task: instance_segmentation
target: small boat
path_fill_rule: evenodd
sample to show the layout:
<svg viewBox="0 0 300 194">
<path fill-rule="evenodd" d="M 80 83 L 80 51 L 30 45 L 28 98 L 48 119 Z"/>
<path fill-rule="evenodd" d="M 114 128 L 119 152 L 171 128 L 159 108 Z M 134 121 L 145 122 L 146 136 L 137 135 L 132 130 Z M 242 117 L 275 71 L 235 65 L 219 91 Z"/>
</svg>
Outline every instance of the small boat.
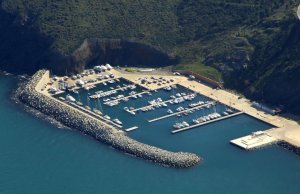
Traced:
<svg viewBox="0 0 300 194">
<path fill-rule="evenodd" d="M 107 115 L 105 115 L 104 118 L 108 120 L 112 119 Z"/>
<path fill-rule="evenodd" d="M 227 109 L 226 112 L 229 112 L 227 113 L 232 114 L 234 111 L 231 109 Z"/>
<path fill-rule="evenodd" d="M 182 123 L 175 123 L 173 126 L 174 128 L 179 129 L 183 127 Z"/>
<path fill-rule="evenodd" d="M 117 124 L 122 125 L 124 124 L 118 119 L 114 119 L 113 121 Z"/>
<path fill-rule="evenodd" d="M 81 102 L 77 101 L 76 104 L 80 106 L 84 106 L 83 105 Z"/>
<path fill-rule="evenodd" d="M 71 102 L 75 102 L 76 101 L 75 98 L 70 95 L 67 95 L 66 98 L 67 101 Z"/>
<path fill-rule="evenodd" d="M 127 111 L 131 114 L 134 115 L 136 115 L 136 113 L 132 111 Z"/>
<path fill-rule="evenodd" d="M 168 86 L 164 88 L 164 90 L 169 91 L 171 91 L 173 89 L 169 86 Z"/>
<path fill-rule="evenodd" d="M 167 112 L 170 114 L 172 114 L 174 112 L 170 109 L 169 108 Z"/>
<path fill-rule="evenodd" d="M 193 119 L 193 121 L 195 124 L 199 124 L 201 122 L 197 119 Z"/>
<path fill-rule="evenodd" d="M 72 90 L 73 93 L 78 94 L 79 94 L 79 91 L 75 90 Z"/>
<path fill-rule="evenodd" d="M 65 98 L 61 97 L 58 98 L 63 101 L 65 100 Z"/>
</svg>

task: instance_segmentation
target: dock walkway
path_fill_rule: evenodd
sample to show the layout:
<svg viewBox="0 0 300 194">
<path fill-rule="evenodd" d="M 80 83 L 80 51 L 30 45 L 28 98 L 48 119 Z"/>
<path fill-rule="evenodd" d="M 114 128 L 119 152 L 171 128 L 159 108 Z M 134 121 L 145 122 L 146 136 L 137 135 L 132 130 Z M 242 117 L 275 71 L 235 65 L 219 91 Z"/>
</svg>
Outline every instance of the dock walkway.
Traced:
<svg viewBox="0 0 300 194">
<path fill-rule="evenodd" d="M 205 106 L 214 104 L 216 102 L 211 102 L 209 103 L 208 103 L 201 105 L 191 108 L 178 112 L 170 114 L 157 118 L 149 120 L 147 121 L 149 122 L 153 122 L 168 118 L 169 117 L 177 115 L 183 113 L 188 112 L 188 111 L 203 107 Z"/>
<path fill-rule="evenodd" d="M 134 96 L 140 95 L 150 92 L 148 91 L 144 91 L 139 93 L 138 93 L 131 95 L 130 95 L 120 98 L 117 99 L 104 102 L 104 104 L 108 104 L 113 102 L 120 101 L 125 99 L 130 98 Z"/>
<path fill-rule="evenodd" d="M 201 123 L 197 124 L 187 127 L 175 130 L 172 131 L 173 134 L 181 132 L 192 129 L 193 128 L 209 124 L 215 122 L 223 120 L 236 116 L 243 114 L 243 112 L 238 112 L 236 113 L 235 113 L 225 116 L 215 119 Z"/>
<path fill-rule="evenodd" d="M 125 87 L 118 88 L 111 90 L 105 91 L 100 93 L 99 91 L 95 92 L 96 94 L 89 96 L 91 98 L 98 98 L 98 95 L 100 95 L 99 98 L 103 97 L 107 97 L 105 96 L 101 96 L 101 94 L 105 94 L 111 92 L 111 93 L 115 91 L 118 92 L 116 91 L 122 90 L 126 90 L 132 86 L 123 86 Z"/>
<path fill-rule="evenodd" d="M 133 127 L 125 129 L 126 132 L 128 132 L 138 129 L 138 127 L 136 126 Z"/>
<path fill-rule="evenodd" d="M 129 112 L 135 112 L 145 108 L 155 107 L 153 106 L 161 105 L 165 103 L 168 103 L 172 101 L 181 99 L 183 97 L 179 97 L 177 98 L 171 99 L 164 101 L 153 104 L 138 108 L 132 110 Z"/>
</svg>

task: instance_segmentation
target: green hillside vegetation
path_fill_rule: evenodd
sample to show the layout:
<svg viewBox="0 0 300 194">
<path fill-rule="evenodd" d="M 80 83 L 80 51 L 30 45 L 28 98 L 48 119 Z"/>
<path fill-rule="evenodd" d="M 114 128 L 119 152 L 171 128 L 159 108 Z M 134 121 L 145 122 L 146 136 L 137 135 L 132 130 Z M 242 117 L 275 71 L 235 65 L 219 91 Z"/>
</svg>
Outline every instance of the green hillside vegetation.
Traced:
<svg viewBox="0 0 300 194">
<path fill-rule="evenodd" d="M 94 38 L 105 39 L 119 39 L 146 44 L 179 59 L 175 68 L 191 70 L 217 80 L 223 79 L 226 86 L 240 91 L 253 99 L 262 100 L 278 105 L 282 104 L 296 112 L 300 112 L 300 97 L 297 97 L 300 91 L 300 58 L 299 54 L 300 48 L 300 24 L 295 14 L 298 1 L 294 0 L 168 0 L 161 1 L 157 0 L 24 0 L 1 0 L 1 6 L 4 13 L 9 15 L 10 20 L 6 20 L 7 16 L 0 16 L 0 33 L 8 36 L 5 29 L 11 27 L 10 23 L 21 26 L 42 36 L 39 40 L 46 39 L 47 45 L 40 43 L 38 51 L 44 48 L 66 56 L 72 54 L 82 43 L 86 39 Z M 9 66 L 10 60 L 0 58 L 0 62 Z M 6 49 L 10 42 L 4 44 Z M 28 49 L 23 45 L 20 49 Z M 46 56 L 41 52 L 39 56 Z"/>
</svg>

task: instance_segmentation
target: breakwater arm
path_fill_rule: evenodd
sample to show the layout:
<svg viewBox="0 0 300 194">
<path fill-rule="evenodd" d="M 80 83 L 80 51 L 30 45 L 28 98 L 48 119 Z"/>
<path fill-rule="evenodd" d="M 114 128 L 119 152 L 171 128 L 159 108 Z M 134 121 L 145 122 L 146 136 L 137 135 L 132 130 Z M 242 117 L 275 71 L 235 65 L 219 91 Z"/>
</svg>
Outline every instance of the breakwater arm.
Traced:
<svg viewBox="0 0 300 194">
<path fill-rule="evenodd" d="M 139 142 L 129 137 L 124 133 L 120 132 L 114 128 L 94 118 L 89 117 L 80 111 L 71 107 L 68 105 L 60 102 L 49 96 L 44 95 L 36 90 L 36 87 L 42 83 L 44 84 L 43 77 L 49 73 L 47 70 L 40 70 L 29 80 L 25 87 L 19 89 L 17 93 L 20 100 L 24 103 L 54 118 L 65 125 L 78 130 L 86 134 L 88 134 L 94 137 L 98 140 L 112 146 L 114 148 L 144 159 L 148 160 L 171 167 L 182 168 L 190 167 L 199 164 L 201 160 L 199 156 L 191 153 L 181 152 L 172 152 Z"/>
</svg>

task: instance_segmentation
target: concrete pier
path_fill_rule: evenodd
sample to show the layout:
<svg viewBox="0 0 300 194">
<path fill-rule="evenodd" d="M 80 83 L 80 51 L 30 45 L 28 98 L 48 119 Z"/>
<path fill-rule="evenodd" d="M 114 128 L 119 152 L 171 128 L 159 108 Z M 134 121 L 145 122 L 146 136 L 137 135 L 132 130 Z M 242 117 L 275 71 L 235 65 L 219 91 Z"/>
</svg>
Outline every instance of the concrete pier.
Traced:
<svg viewBox="0 0 300 194">
<path fill-rule="evenodd" d="M 271 136 L 264 132 L 260 131 L 256 132 L 255 132 L 250 135 L 236 139 L 230 141 L 230 143 L 239 147 L 246 150 L 249 150 L 258 148 L 278 142 L 278 139 Z"/>
<path fill-rule="evenodd" d="M 190 127 L 185 127 L 180 129 L 174 130 L 172 132 L 173 134 L 181 132 L 195 128 L 201 126 L 216 122 L 230 118 L 243 114 L 243 112 L 238 112 L 236 113 L 235 113 L 225 116 L 215 119 L 201 123 L 189 126 Z"/>
<path fill-rule="evenodd" d="M 126 132 L 128 132 L 138 129 L 138 127 L 136 126 L 133 127 L 125 129 Z"/>
</svg>

